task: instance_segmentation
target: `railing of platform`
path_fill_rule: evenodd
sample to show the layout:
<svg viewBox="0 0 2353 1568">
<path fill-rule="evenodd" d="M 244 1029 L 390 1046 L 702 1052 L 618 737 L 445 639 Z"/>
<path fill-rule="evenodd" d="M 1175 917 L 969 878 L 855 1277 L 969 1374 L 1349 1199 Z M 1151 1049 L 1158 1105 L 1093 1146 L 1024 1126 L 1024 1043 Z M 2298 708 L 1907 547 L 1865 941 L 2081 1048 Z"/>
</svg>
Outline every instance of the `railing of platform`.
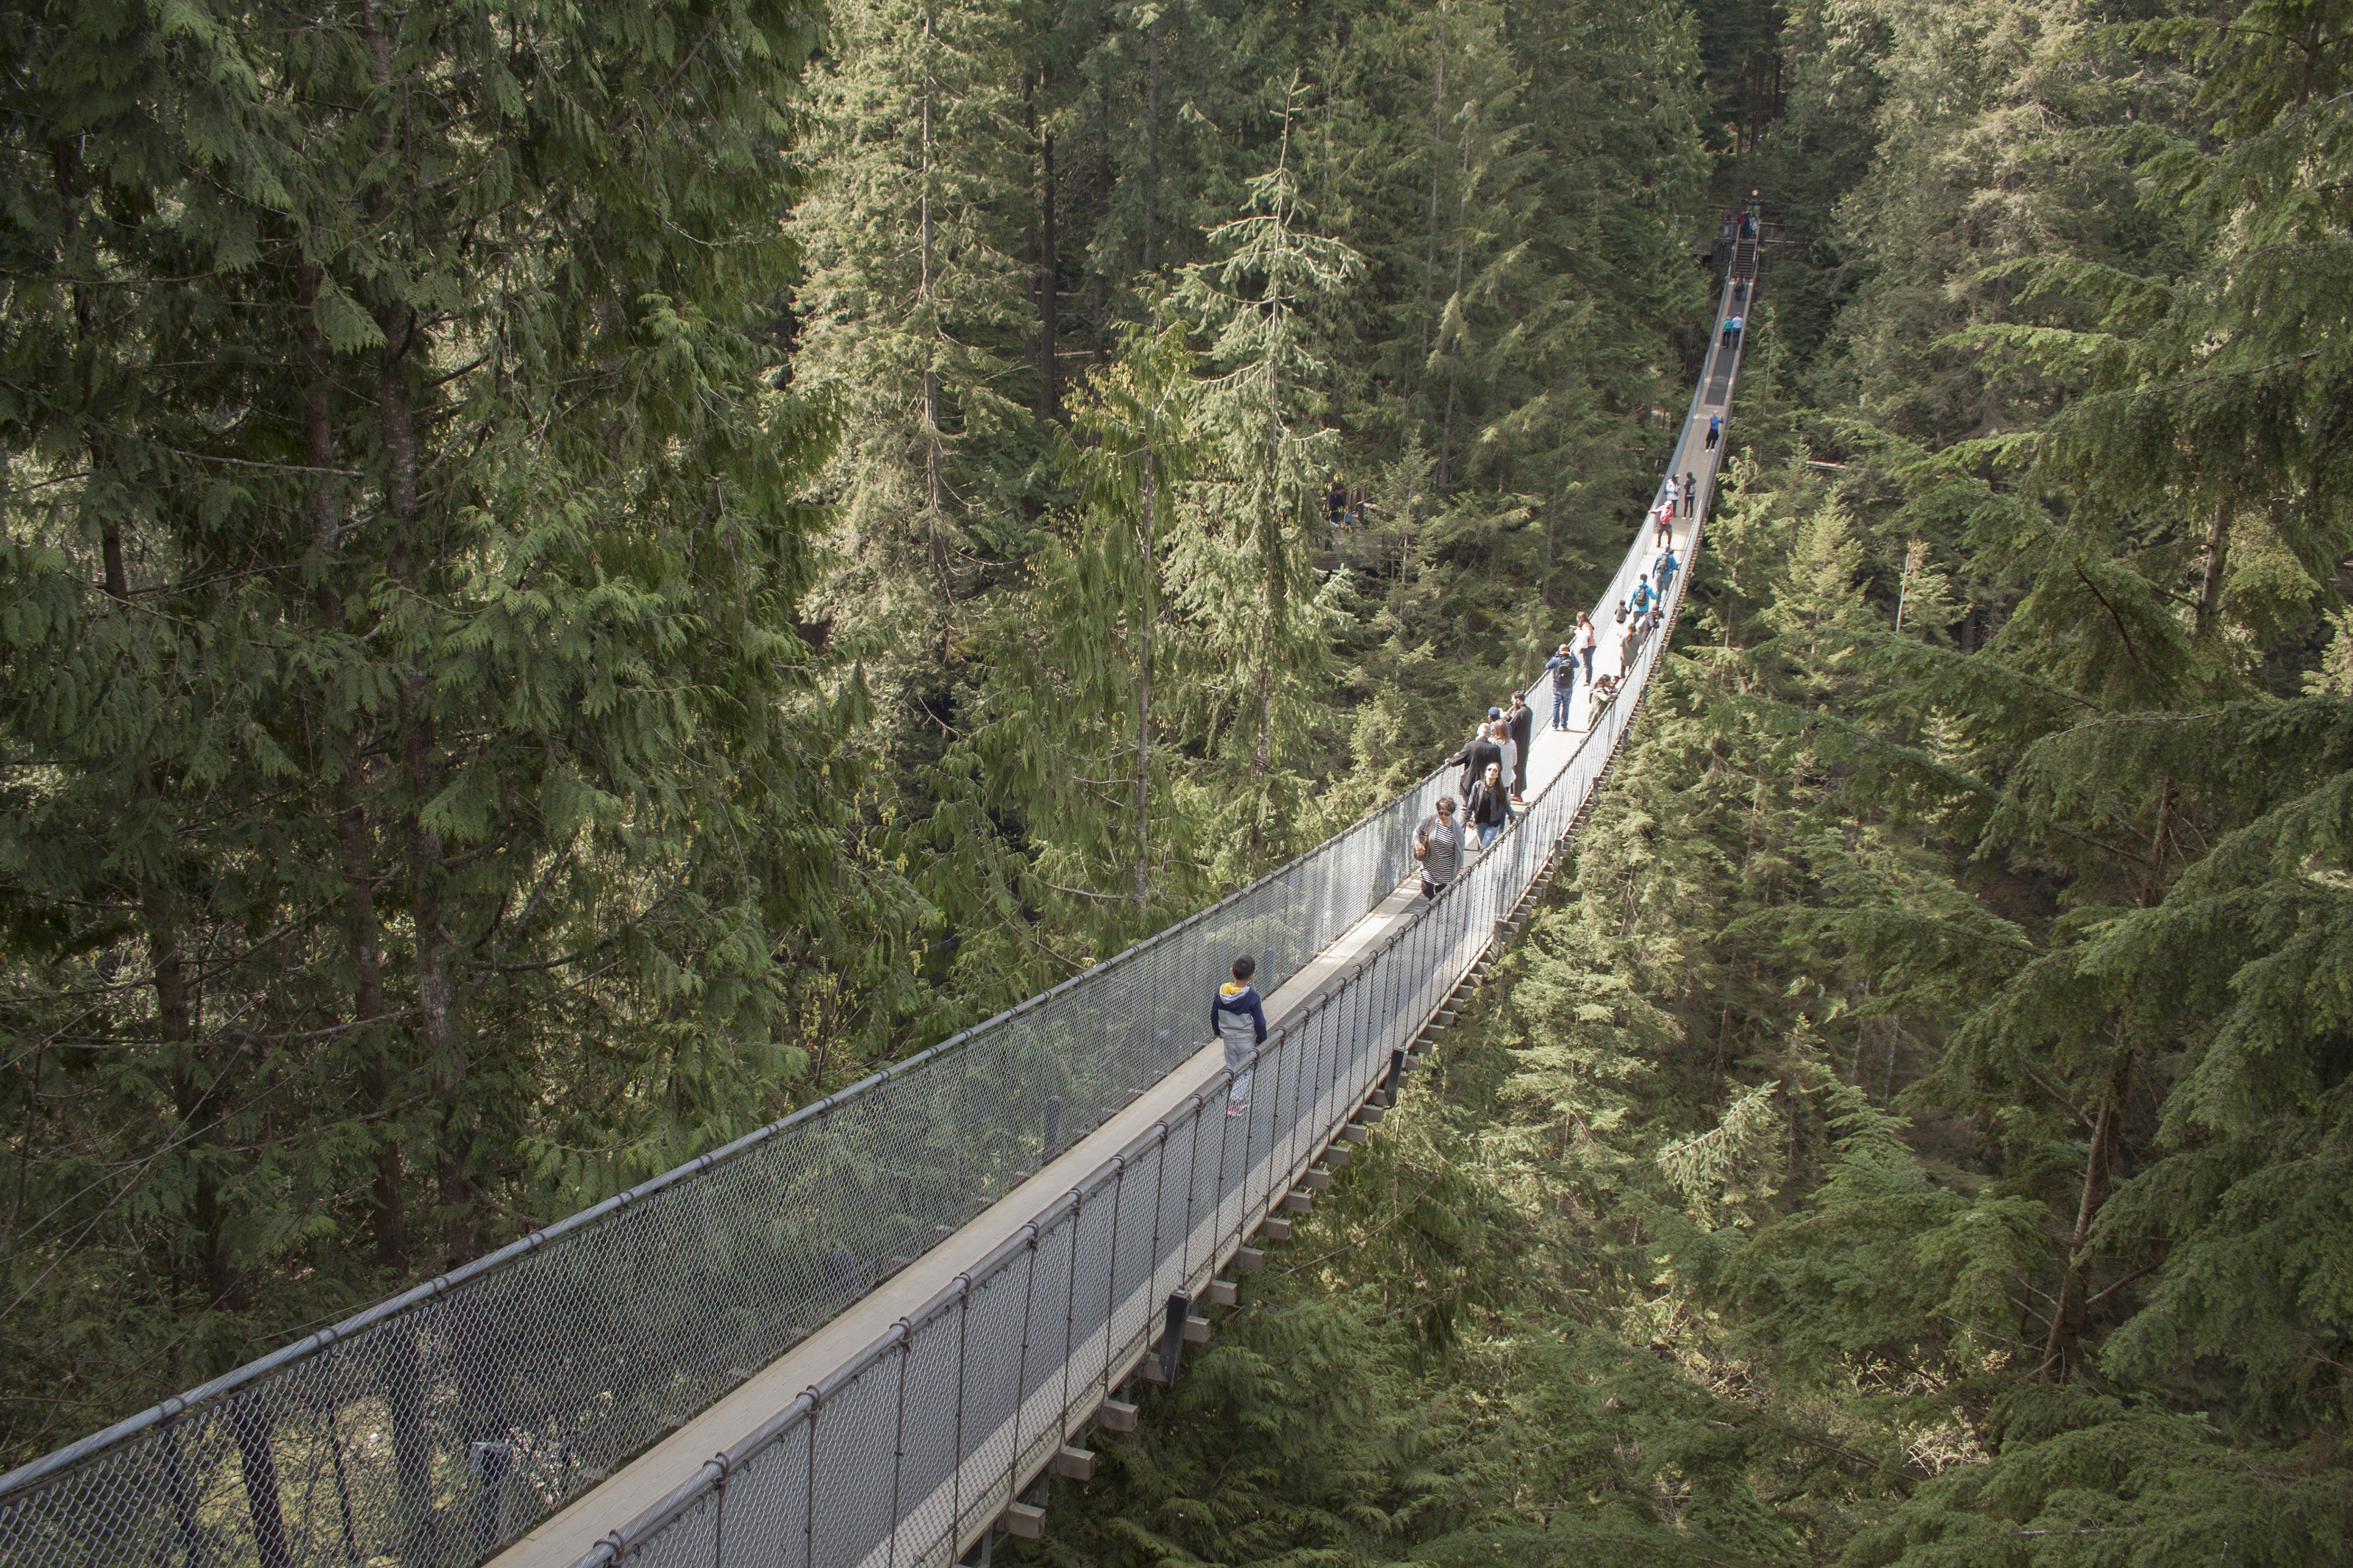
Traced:
<svg viewBox="0 0 2353 1568">
<path fill-rule="evenodd" d="M 0 1561 L 32 1568 L 353 1565 L 395 1560 L 412 1568 L 462 1568 L 549 1517 L 997 1200 L 1190 1056 L 1207 1036 L 1207 995 L 1235 952 L 1253 951 L 1270 992 L 1390 893 L 1413 868 L 1409 840 L 1454 773 L 1446 767 L 1283 868 L 1060 986 L 716 1152 L 0 1479 Z M 1453 889 L 1265 1049 L 1263 1074 L 1287 1089 L 1255 1099 L 1248 1118 L 1187 1121 L 1186 1193 L 1162 1193 L 1149 1245 L 1114 1224 L 1145 1173 L 1165 1170 L 1166 1139 L 1101 1173 L 987 1272 L 773 1423 L 757 1451 L 772 1470 L 800 1432 L 807 1462 L 864 1451 L 881 1427 L 852 1426 L 895 1356 L 916 1420 L 884 1445 L 894 1500 L 916 1500 L 923 1524 L 884 1528 L 894 1563 L 902 1530 L 946 1540 L 968 1525 L 999 1460 L 1016 1476 L 1050 1422 L 1022 1352 L 1018 1398 L 965 1382 L 965 1336 L 1007 1312 L 1008 1270 L 1020 1270 L 1024 1345 L 1039 1247 L 1067 1247 L 1068 1279 L 1108 1279 L 1099 1316 L 1066 1289 L 1071 1349 L 1099 1380 L 1122 1363 L 1158 1285 L 1198 1272 L 1219 1238 L 1240 1236 L 1290 1182 L 1290 1155 L 1329 1131 L 1331 1111 L 1381 1068 L 1388 1042 L 1450 991 L 1507 889 L 1525 888 L 1594 784 L 1665 638 L 1652 637 L 1622 695 L 1567 766 Z M 951 1321 L 958 1348 L 953 1443 L 942 1447 L 936 1365 Z M 831 1497 L 804 1536 L 876 1530 L 852 1499 Z M 1613 577 L 1605 610 L 1646 571 L 1645 529 Z M 700 1516 L 696 1502 L 630 1552 L 667 1562 L 665 1540 Z M 1200 1149 L 1215 1146 L 1215 1173 L 1201 1175 Z M 826 1549 L 808 1563 L 859 1562 Z"/>
</svg>

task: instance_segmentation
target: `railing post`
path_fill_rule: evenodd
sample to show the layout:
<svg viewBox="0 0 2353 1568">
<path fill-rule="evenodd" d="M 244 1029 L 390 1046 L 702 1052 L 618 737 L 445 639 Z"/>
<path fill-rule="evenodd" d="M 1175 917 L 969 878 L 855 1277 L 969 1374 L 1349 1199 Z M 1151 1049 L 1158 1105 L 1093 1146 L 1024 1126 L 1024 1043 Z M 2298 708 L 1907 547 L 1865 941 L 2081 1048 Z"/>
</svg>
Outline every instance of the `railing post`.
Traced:
<svg viewBox="0 0 2353 1568">
<path fill-rule="evenodd" d="M 1190 1312 L 1191 1299 L 1188 1293 L 1180 1290 L 1170 1294 L 1166 1300 L 1159 1353 L 1165 1383 L 1173 1387 L 1179 1371 L 1186 1323 Z"/>
</svg>

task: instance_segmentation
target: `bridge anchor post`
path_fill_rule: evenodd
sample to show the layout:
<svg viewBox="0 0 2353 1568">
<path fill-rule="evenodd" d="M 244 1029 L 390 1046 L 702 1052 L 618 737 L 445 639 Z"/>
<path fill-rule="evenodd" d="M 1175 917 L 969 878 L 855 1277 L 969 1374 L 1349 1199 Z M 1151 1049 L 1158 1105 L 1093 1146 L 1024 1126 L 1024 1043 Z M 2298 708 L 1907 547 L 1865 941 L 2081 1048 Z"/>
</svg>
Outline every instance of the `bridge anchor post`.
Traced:
<svg viewBox="0 0 2353 1568">
<path fill-rule="evenodd" d="M 1187 1338 L 1187 1328 L 1191 1314 L 1191 1297 L 1186 1292 L 1171 1292 L 1167 1300 L 1159 1353 L 1165 1383 L 1173 1385 L 1179 1369 L 1183 1347 Z"/>
</svg>

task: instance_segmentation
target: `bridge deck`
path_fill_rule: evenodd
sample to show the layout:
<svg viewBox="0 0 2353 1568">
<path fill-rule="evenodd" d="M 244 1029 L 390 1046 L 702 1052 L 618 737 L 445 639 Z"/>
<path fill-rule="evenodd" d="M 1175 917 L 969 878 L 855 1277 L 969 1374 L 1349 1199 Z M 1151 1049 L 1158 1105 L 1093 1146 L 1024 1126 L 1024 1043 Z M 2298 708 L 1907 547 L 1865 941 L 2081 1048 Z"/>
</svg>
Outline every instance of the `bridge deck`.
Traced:
<svg viewBox="0 0 2353 1568">
<path fill-rule="evenodd" d="M 1042 1209 L 1217 1079 L 1222 1069 L 1221 1047 L 1207 1045 L 1131 1104 L 987 1210 L 725 1397 L 491 1560 L 494 1568 L 571 1568 L 611 1529 L 653 1507 L 695 1476 L 712 1455 L 735 1448 L 779 1410 L 987 1258 Z M 1319 994 L 1421 907 L 1418 886 L 1409 879 L 1268 997 L 1271 1030 L 1298 1016 Z M 1531 799 L 1572 761 L 1591 721 L 1588 687 L 1579 687 L 1568 731 L 1550 728 L 1546 693 L 1530 692 L 1539 724 L 1525 773 Z M 1705 449 L 1704 418 L 1728 396 L 1734 354 L 1720 354 L 1701 403 L 1703 417 L 1688 422 L 1671 459 L 1670 471 L 1699 474 L 1704 506 L 1714 487 L 1718 452 Z M 1605 631 L 1596 670 L 1620 667 L 1607 599 L 1593 612 Z M 1695 531 L 1692 519 L 1679 519 L 1672 534 L 1678 552 L 1687 552 Z"/>
<path fill-rule="evenodd" d="M 1222 1047 L 1206 1046 L 1134 1102 L 959 1231 L 932 1249 L 724 1398 L 493 1559 L 494 1568 L 571 1568 L 608 1530 L 655 1505 L 692 1477 L 713 1454 L 733 1448 L 805 1389 L 817 1384 L 1004 1244 L 1039 1211 L 1221 1076 Z M 1299 1015 L 1329 982 L 1415 911 L 1422 900 L 1414 883 L 1404 884 L 1266 999 L 1270 1031 Z M 1206 1029 L 1208 997 L 1202 1008 Z"/>
</svg>

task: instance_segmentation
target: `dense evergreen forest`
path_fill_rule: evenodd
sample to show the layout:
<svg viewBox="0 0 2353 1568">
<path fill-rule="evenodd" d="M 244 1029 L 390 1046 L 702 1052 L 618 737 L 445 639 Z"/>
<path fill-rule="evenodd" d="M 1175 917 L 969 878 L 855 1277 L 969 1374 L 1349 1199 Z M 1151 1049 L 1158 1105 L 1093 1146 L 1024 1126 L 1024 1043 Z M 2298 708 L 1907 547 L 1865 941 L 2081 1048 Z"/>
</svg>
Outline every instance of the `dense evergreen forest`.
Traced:
<svg viewBox="0 0 2353 1568">
<path fill-rule="evenodd" d="M 759 0 L 558 7 L 62 1 L 0 9 L 0 746 L 2 1461 L 22 1460 L 718 1143 L 1069 974 L 1288 858 L 1430 766 L 1596 592 L 1640 513 L 1707 338 L 1715 213 L 1754 188 L 1790 229 L 1759 287 L 1730 472 L 1671 663 L 1563 885 L 1377 1141 L 1086 1486 L 1060 1483 L 1039 1560 L 1064 1563 L 2325 1563 L 2353 1552 L 2353 5 L 2342 0 Z"/>
</svg>

